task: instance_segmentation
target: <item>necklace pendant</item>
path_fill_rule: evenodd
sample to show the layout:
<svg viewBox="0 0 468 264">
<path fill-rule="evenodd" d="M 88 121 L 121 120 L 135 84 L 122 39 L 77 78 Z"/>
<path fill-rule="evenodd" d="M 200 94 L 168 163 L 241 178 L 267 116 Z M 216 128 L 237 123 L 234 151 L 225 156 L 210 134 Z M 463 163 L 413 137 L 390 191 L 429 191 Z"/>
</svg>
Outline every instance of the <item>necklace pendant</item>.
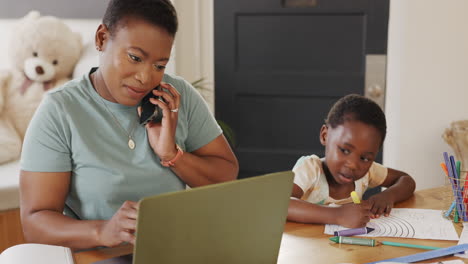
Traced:
<svg viewBox="0 0 468 264">
<path fill-rule="evenodd" d="M 130 138 L 129 138 L 128 142 L 128 146 L 132 151 L 135 147 L 135 142 Z"/>
</svg>

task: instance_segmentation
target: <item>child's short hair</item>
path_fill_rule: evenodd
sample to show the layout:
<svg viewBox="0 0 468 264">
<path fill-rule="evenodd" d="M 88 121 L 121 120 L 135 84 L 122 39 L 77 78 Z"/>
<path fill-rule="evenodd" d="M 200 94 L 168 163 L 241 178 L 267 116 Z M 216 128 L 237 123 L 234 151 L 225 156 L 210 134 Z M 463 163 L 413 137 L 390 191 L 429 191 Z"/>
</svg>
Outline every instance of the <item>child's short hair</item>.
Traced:
<svg viewBox="0 0 468 264">
<path fill-rule="evenodd" d="M 102 22 L 108 29 L 112 35 L 117 27 L 123 25 L 120 25 L 124 18 L 131 17 L 141 18 L 150 23 L 166 30 L 171 36 L 175 36 L 178 26 L 177 14 L 170 0 L 111 0 L 106 9 Z"/>
<path fill-rule="evenodd" d="M 386 134 L 386 120 L 385 115 L 381 108 L 372 100 L 357 94 L 350 94 L 339 99 L 332 107 L 329 112 L 325 121 L 326 125 L 334 128 L 342 124 L 346 121 L 359 121 L 375 127 L 380 131 L 382 138 L 382 142 L 383 144 Z"/>
</svg>

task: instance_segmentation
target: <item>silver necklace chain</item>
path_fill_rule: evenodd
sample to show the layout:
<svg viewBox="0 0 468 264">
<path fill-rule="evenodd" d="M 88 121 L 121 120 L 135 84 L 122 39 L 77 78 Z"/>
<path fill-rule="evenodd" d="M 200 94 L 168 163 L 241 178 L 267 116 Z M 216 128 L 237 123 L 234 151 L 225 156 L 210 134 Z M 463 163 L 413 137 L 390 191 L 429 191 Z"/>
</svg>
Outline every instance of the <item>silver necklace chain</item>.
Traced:
<svg viewBox="0 0 468 264">
<path fill-rule="evenodd" d="M 133 150 L 134 149 L 136 145 L 134 140 L 133 140 L 132 136 L 137 124 L 137 119 L 135 119 L 135 120 L 132 127 L 130 132 L 127 132 L 127 131 L 121 124 L 112 112 L 108 107 L 104 101 L 104 100 L 97 90 L 97 88 L 96 87 L 96 91 L 102 103 L 111 116 L 118 125 L 125 133 L 128 137 L 128 147 Z"/>
</svg>

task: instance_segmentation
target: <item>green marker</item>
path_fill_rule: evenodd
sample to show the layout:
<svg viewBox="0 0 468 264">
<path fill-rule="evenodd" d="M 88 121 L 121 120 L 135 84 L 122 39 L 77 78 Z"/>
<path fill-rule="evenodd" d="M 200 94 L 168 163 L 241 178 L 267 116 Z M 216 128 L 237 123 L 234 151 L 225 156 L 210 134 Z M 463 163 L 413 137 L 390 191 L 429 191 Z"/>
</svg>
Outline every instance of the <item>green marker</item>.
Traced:
<svg viewBox="0 0 468 264">
<path fill-rule="evenodd" d="M 454 179 L 457 185 L 460 185 L 460 177 L 461 163 L 460 161 L 456 161 L 456 176 L 455 174 L 456 179 Z M 454 218 L 454 222 L 457 223 L 459 222 L 459 217 L 462 218 L 459 215 L 458 210 L 455 210 Z"/>
<path fill-rule="evenodd" d="M 376 240 L 372 239 L 358 238 L 352 237 L 336 236 L 334 237 L 330 237 L 329 239 L 334 242 L 336 243 L 345 244 L 352 244 L 357 245 L 370 246 L 374 247 L 376 244 Z"/>
</svg>

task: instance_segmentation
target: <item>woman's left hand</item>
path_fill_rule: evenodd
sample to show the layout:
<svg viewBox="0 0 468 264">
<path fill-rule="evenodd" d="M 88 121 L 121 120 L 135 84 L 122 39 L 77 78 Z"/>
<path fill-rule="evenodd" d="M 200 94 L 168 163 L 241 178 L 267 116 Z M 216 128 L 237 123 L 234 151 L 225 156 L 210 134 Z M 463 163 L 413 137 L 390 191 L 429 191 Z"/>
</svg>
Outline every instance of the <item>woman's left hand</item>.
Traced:
<svg viewBox="0 0 468 264">
<path fill-rule="evenodd" d="M 157 123 L 153 122 L 149 122 L 146 126 L 149 142 L 155 154 L 159 156 L 161 160 L 167 161 L 175 157 L 177 153 L 175 138 L 175 136 L 178 118 L 178 112 L 180 104 L 180 94 L 170 83 L 161 82 L 160 86 L 164 89 L 151 91 L 154 95 L 163 97 L 165 102 L 154 98 L 150 98 L 150 102 L 158 106 L 162 109 L 163 113 L 162 121 Z M 139 115 L 141 115 L 141 107 L 138 108 Z"/>
<path fill-rule="evenodd" d="M 371 218 L 377 218 L 381 216 L 382 214 L 385 216 L 389 216 L 394 204 L 394 202 L 391 196 L 384 192 L 381 192 L 370 197 L 367 201 L 370 205 L 371 210 L 370 208 L 371 214 L 372 212 Z"/>
</svg>

